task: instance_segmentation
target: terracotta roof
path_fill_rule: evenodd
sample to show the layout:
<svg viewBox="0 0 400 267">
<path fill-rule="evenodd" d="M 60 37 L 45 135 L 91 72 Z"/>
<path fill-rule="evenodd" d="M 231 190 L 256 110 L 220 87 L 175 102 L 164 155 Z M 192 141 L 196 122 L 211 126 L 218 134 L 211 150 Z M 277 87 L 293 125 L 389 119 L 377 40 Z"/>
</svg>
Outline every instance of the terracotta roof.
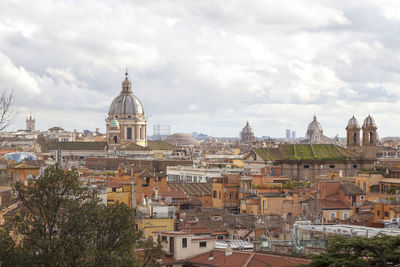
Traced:
<svg viewBox="0 0 400 267">
<path fill-rule="evenodd" d="M 351 208 L 345 204 L 339 201 L 327 200 L 319 200 L 319 203 L 322 209 L 329 210 L 337 210 L 341 209 L 346 210 L 350 210 Z"/>
<path fill-rule="evenodd" d="M 349 195 L 365 195 L 366 193 L 359 187 L 352 182 L 344 180 L 343 179 L 340 183 L 339 190 L 341 190 L 344 194 Z"/>
<path fill-rule="evenodd" d="M 206 253 L 193 257 L 187 261 L 191 263 L 206 264 L 210 266 L 233 267 L 233 266 L 254 267 L 262 267 L 264 266 L 273 267 L 296 266 L 302 264 L 307 264 L 311 261 L 306 259 L 279 255 L 265 254 L 250 252 L 245 252 L 233 251 L 231 255 L 225 257 L 225 250 L 218 250 L 216 249 L 211 252 Z M 213 256 L 213 260 L 209 260 L 210 256 Z"/>
<path fill-rule="evenodd" d="M 197 218 L 199 224 L 200 224 L 211 231 L 214 235 L 217 232 L 226 232 L 226 227 L 224 223 L 225 216 L 229 214 L 227 211 L 219 209 L 202 209 L 201 211 L 191 210 L 185 211 L 187 216 L 185 220 L 188 222 L 193 220 Z M 219 217 L 223 220 L 213 220 L 214 215 L 215 216 L 221 216 Z"/>
<path fill-rule="evenodd" d="M 11 166 L 10 166 L 7 168 L 14 169 L 40 169 L 40 167 L 38 166 L 31 165 L 24 162 L 22 163 Z"/>
<path fill-rule="evenodd" d="M 160 191 L 159 195 L 164 199 L 167 197 L 171 197 L 173 199 L 186 199 L 188 198 L 186 194 L 181 190 L 173 190 L 175 191 L 170 191 L 164 192 L 166 191 Z"/>
<path fill-rule="evenodd" d="M 188 196 L 198 196 L 211 195 L 212 193 L 212 184 L 210 180 L 209 182 L 205 183 L 176 183 L 168 182 L 168 186 L 171 191 L 174 190 L 181 190 L 185 192 Z"/>
</svg>

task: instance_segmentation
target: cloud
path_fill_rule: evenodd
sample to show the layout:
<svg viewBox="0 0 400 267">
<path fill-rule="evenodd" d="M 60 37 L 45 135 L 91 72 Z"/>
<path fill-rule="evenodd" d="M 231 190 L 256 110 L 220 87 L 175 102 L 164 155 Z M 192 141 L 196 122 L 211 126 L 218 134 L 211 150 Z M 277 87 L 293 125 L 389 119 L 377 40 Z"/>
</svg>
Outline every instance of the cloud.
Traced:
<svg viewBox="0 0 400 267">
<path fill-rule="evenodd" d="M 23 127 L 24 115 L 34 114 L 43 130 L 57 124 L 67 129 L 105 128 L 104 117 L 113 98 L 119 93 L 125 67 L 128 67 L 134 92 L 141 100 L 149 119 L 149 130 L 153 124 L 171 124 L 174 132 L 205 132 L 218 136 L 236 136 L 248 119 L 257 135 L 283 136 L 286 128 L 296 130 L 301 137 L 315 111 L 327 135 L 343 134 L 348 119 L 355 113 L 360 121 L 370 113 L 375 117 L 381 136 L 397 134 L 397 125 L 385 123 L 389 118 L 395 121 L 400 100 L 399 96 L 400 50 L 399 17 L 395 11 L 399 6 L 396 1 L 330 1 L 304 0 L 215 2 L 211 1 L 144 1 L 61 1 L 41 0 L 30 2 L 19 0 L 0 1 L 0 86 L 16 91 L 16 106 L 21 115 L 14 128 Z"/>
</svg>

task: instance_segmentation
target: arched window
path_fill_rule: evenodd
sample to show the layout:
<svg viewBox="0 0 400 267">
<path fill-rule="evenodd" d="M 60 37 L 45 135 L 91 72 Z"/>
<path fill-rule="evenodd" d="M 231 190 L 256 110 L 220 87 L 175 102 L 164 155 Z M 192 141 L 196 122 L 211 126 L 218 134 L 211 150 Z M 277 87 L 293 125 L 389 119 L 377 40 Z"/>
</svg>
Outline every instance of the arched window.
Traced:
<svg viewBox="0 0 400 267">
<path fill-rule="evenodd" d="M 117 144 L 118 142 L 118 137 L 116 136 L 114 136 L 113 141 L 114 139 L 114 144 Z"/>
<path fill-rule="evenodd" d="M 357 133 L 353 133 L 353 144 L 356 144 L 357 142 Z"/>
<path fill-rule="evenodd" d="M 231 190 L 230 195 L 230 199 L 233 199 L 234 194 Z"/>
<path fill-rule="evenodd" d="M 373 132 L 369 132 L 369 143 L 373 143 Z"/>
</svg>

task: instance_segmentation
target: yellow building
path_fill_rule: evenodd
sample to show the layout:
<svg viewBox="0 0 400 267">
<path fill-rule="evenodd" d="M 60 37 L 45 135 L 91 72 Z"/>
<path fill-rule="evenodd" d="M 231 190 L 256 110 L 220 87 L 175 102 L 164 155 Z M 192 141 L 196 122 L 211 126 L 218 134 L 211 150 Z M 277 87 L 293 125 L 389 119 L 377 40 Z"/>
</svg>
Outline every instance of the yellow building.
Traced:
<svg viewBox="0 0 400 267">
<path fill-rule="evenodd" d="M 136 224 L 137 230 L 138 230 L 142 231 L 143 235 L 143 237 L 147 239 L 151 236 L 153 232 L 164 231 L 173 231 L 174 229 L 174 219 L 172 218 L 137 218 L 136 220 Z"/>
<path fill-rule="evenodd" d="M 117 202 L 124 203 L 129 207 L 132 207 L 131 185 L 132 184 L 116 184 L 108 187 L 107 188 L 107 204 L 112 204 Z"/>
</svg>

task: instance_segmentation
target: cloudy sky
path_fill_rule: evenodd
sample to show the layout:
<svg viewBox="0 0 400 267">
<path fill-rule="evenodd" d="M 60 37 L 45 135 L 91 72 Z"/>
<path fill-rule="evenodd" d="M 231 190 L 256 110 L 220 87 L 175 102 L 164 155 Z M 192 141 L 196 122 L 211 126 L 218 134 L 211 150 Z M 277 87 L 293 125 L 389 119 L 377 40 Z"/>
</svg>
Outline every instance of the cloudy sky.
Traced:
<svg viewBox="0 0 400 267">
<path fill-rule="evenodd" d="M 286 127 L 296 131 L 298 136 L 303 136 L 315 112 L 327 136 L 345 135 L 344 129 L 349 118 L 354 114 L 361 123 L 369 113 L 375 118 L 380 136 L 400 136 L 400 1 L 299 0 L 261 1 L 190 1 L 74 0 L 67 1 L 47 0 L 0 0 L 0 89 L 14 90 L 15 95 L 15 108 L 19 117 L 9 130 L 24 128 L 25 117 L 31 113 L 37 120 L 37 128 L 44 130 L 53 126 L 60 126 L 68 130 L 105 128 L 104 120 L 110 103 L 120 91 L 124 70 L 128 67 L 134 93 L 142 100 L 148 120 L 150 134 L 154 124 L 171 124 L 173 132 L 204 132 L 214 136 L 236 136 L 248 119 L 256 135 L 283 137 Z"/>
</svg>

